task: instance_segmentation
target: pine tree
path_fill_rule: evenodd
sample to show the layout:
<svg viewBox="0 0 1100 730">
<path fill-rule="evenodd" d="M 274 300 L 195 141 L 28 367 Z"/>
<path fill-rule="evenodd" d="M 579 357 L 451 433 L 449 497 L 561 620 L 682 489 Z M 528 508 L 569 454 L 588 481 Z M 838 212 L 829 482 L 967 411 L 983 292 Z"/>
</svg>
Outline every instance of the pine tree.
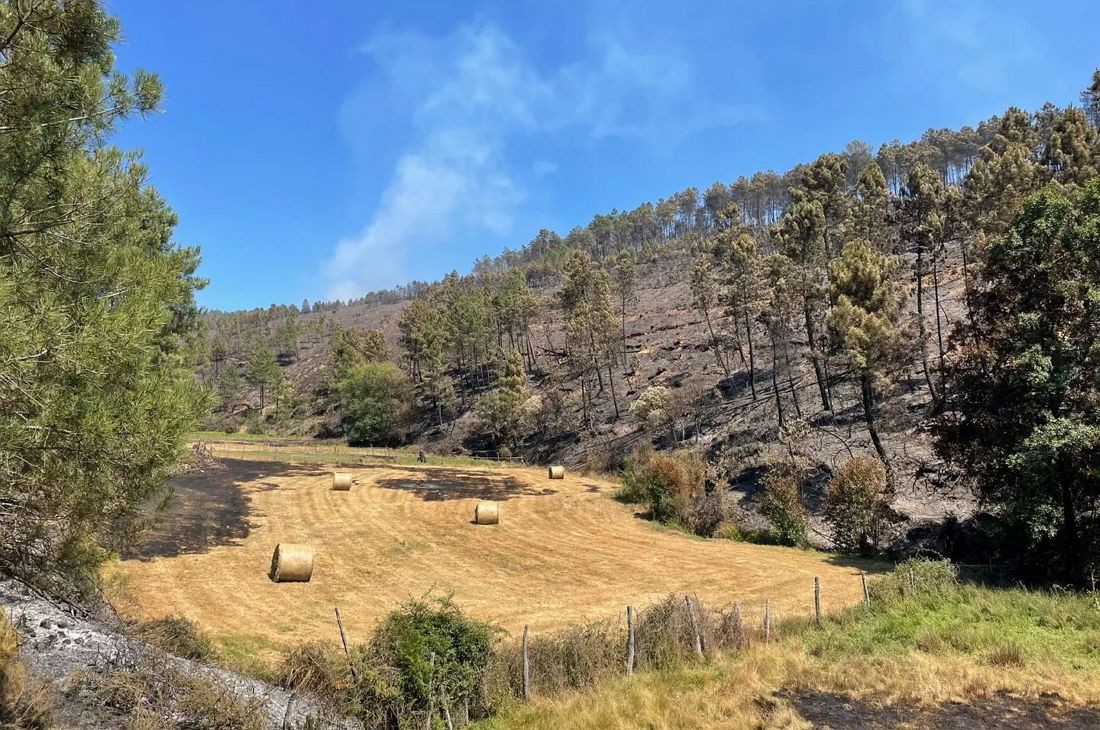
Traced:
<svg viewBox="0 0 1100 730">
<path fill-rule="evenodd" d="M 271 349 L 265 346 L 255 346 L 248 355 L 246 378 L 249 384 L 260 389 L 260 413 L 262 414 L 266 404 L 265 398 L 267 389 L 275 384 L 282 376 L 282 371 Z"/>
<path fill-rule="evenodd" d="M 119 24 L 92 0 L 0 3 L 0 286 L 0 560 L 5 572 L 54 589 L 92 587 L 99 563 L 135 536 L 143 523 L 139 506 L 166 493 L 165 481 L 183 454 L 184 439 L 205 406 L 180 350 L 198 322 L 192 294 L 203 283 L 194 277 L 199 251 L 177 247 L 172 240 L 176 217 L 147 181 L 147 172 L 138 155 L 120 151 L 107 142 L 123 120 L 155 111 L 162 92 L 157 77 L 138 70 L 129 78 L 115 70 L 112 47 L 120 38 Z"/>
<path fill-rule="evenodd" d="M 790 384 L 791 395 L 797 414 L 801 417 L 797 391 L 794 386 L 788 349 L 795 329 L 795 323 L 802 309 L 802 298 L 800 293 L 794 264 L 785 256 L 777 254 L 768 257 L 762 261 L 762 278 L 766 293 L 759 318 L 768 335 L 772 364 L 770 371 L 771 384 L 776 407 L 778 429 L 784 431 L 786 424 L 779 382 L 781 371 L 780 351 L 784 354 L 782 370 L 787 374 Z"/>
<path fill-rule="evenodd" d="M 602 391 L 603 386 L 601 366 L 605 362 L 616 420 L 620 416 L 612 371 L 612 363 L 617 346 L 619 330 L 611 300 L 609 279 L 606 273 L 596 268 L 590 255 L 582 251 L 574 251 L 566 262 L 563 271 L 563 285 L 558 295 L 560 304 L 567 317 L 567 349 L 575 377 L 579 379 L 582 390 L 582 405 L 586 422 L 590 423 L 589 401 L 591 396 L 588 382 L 594 374 Z"/>
<path fill-rule="evenodd" d="M 830 332 L 846 354 L 859 385 L 862 404 L 869 434 L 876 451 L 889 473 L 890 461 L 879 436 L 876 424 L 877 406 L 881 393 L 892 384 L 893 379 L 908 363 L 908 355 L 900 322 L 904 292 L 894 278 L 897 261 L 873 249 L 867 241 L 858 239 L 845 245 L 841 257 L 830 264 L 830 279 L 833 303 L 828 316 Z"/>
<path fill-rule="evenodd" d="M 712 312 L 716 307 L 719 296 L 718 285 L 714 269 L 713 256 L 709 253 L 703 253 L 696 258 L 692 271 L 690 282 L 693 304 L 703 315 L 711 341 L 711 347 L 715 354 L 716 358 L 726 377 L 730 376 L 730 368 L 724 355 L 722 346 L 716 334 L 712 318 Z"/>
<path fill-rule="evenodd" d="M 889 194 L 885 177 L 877 162 L 871 161 L 863 169 L 858 176 L 851 205 L 851 229 L 850 234 L 853 239 L 862 239 L 871 243 L 872 247 L 881 252 L 890 253 L 894 247 L 889 218 Z"/>
<path fill-rule="evenodd" d="M 497 443 L 504 443 L 513 448 L 517 445 L 523 434 L 523 425 L 524 405 L 528 397 L 527 383 L 522 357 L 518 351 L 513 349 L 508 352 L 499 369 L 498 388 L 492 393 L 482 398 L 478 404 L 478 412 L 486 430 Z"/>
<path fill-rule="evenodd" d="M 612 270 L 613 284 L 619 303 L 619 310 L 621 325 L 622 351 L 623 362 L 626 363 L 627 349 L 626 320 L 627 314 L 627 306 L 637 302 L 636 287 L 637 283 L 636 260 L 635 253 L 627 252 L 620 255 L 616 260 Z"/>
<path fill-rule="evenodd" d="M 925 279 L 928 262 L 937 258 L 942 243 L 944 192 L 939 176 L 921 162 L 910 173 L 904 192 L 904 202 L 908 223 L 906 234 L 911 251 L 915 253 L 916 313 L 918 332 L 918 343 L 924 377 L 935 409 L 941 407 L 943 401 L 942 378 L 939 387 L 934 382 L 928 356 L 928 344 L 929 336 L 925 311 Z M 942 363 L 944 352 L 942 329 L 937 325 L 939 340 L 939 355 Z M 936 312 L 939 323 L 939 309 L 937 301 Z"/>
<path fill-rule="evenodd" d="M 779 222 L 777 236 L 782 245 L 783 253 L 795 264 L 798 277 L 797 287 L 802 301 L 803 322 L 807 339 L 808 351 L 807 356 L 813 367 L 823 409 L 830 412 L 832 408 L 824 360 L 825 354 L 819 334 L 826 301 L 826 288 L 824 235 L 826 221 L 822 206 L 817 202 L 804 199 L 790 207 Z"/>
<path fill-rule="evenodd" d="M 1051 130 L 1050 138 L 1042 159 L 1056 180 L 1064 184 L 1082 185 L 1100 173 L 1100 134 L 1095 127 L 1091 126 L 1082 110 L 1071 108 L 1063 112 Z"/>
<path fill-rule="evenodd" d="M 741 342 L 740 330 L 743 326 L 745 342 L 747 346 L 750 387 L 753 399 L 757 399 L 756 376 L 756 355 L 753 323 L 759 315 L 762 284 L 760 277 L 760 258 L 755 238 L 740 223 L 741 215 L 735 207 L 725 213 L 725 220 L 737 222 L 725 228 L 717 237 L 716 251 L 724 272 L 723 291 L 722 297 L 735 334 L 735 341 Z"/>
<path fill-rule="evenodd" d="M 1100 130 L 1100 68 L 1093 71 L 1090 86 L 1081 92 L 1081 104 L 1087 118 L 1094 128 Z"/>
</svg>

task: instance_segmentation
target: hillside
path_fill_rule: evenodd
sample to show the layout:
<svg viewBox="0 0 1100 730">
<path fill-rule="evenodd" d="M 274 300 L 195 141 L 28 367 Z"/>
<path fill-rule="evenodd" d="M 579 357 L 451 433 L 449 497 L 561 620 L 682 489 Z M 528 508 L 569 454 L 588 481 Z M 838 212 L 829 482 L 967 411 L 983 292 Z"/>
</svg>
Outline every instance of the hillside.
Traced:
<svg viewBox="0 0 1100 730">
<path fill-rule="evenodd" d="M 627 358 L 614 363 L 621 417 L 615 420 L 613 403 L 606 393 L 594 402 L 594 430 L 584 429 L 578 386 L 567 381 L 568 363 L 561 353 L 566 328 L 563 313 L 551 304 L 561 287 L 546 286 L 532 290 L 540 300 L 552 302 L 531 326 L 530 338 L 538 360 L 528 386 L 537 397 L 560 392 L 563 406 L 556 431 L 528 438 L 514 453 L 533 463 L 559 463 L 598 470 L 619 469 L 630 452 L 654 441 L 663 448 L 686 447 L 704 452 L 715 466 L 712 479 L 727 490 L 729 508 L 751 523 L 756 519 L 753 499 L 766 466 L 794 455 L 805 462 L 809 476 L 807 495 L 812 510 L 818 507 L 826 479 L 845 458 L 872 450 L 859 405 L 857 388 L 838 381 L 834 386 L 834 412 L 821 412 L 812 370 L 801 357 L 778 385 L 788 410 L 796 397 L 806 426 L 780 435 L 775 424 L 775 395 L 770 383 L 770 353 L 757 353 L 757 398 L 752 398 L 746 365 L 735 362 L 729 378 L 718 364 L 706 322 L 694 304 L 687 275 L 694 256 L 674 249 L 638 266 L 637 301 L 629 306 L 625 319 Z M 976 505 L 966 490 L 953 488 L 933 455 L 926 427 L 932 404 L 918 369 L 908 372 L 882 406 L 880 433 L 901 477 L 894 507 L 912 522 L 939 521 L 947 514 L 969 517 Z M 320 329 L 321 336 L 303 335 L 298 357 L 288 360 L 283 372 L 303 399 L 283 433 L 311 436 L 333 436 L 340 433 L 340 416 L 326 401 L 330 327 L 382 331 L 392 358 L 402 353 L 398 323 L 406 303 L 362 304 L 298 315 L 304 333 Z M 472 406 L 492 385 L 468 387 L 462 396 L 467 402 L 443 428 L 436 426 L 426 402 L 409 440 L 434 454 L 497 453 L 479 436 L 481 425 Z M 629 404 L 653 384 L 669 386 L 676 398 L 676 425 L 671 439 L 654 438 L 628 411 Z M 941 300 L 948 323 L 961 318 L 961 282 L 959 274 L 944 274 Z M 239 415 L 258 404 L 258 391 L 252 388 L 241 397 L 235 409 Z M 728 329 L 728 315 L 711 315 L 714 328 Z M 244 356 L 226 361 L 246 369 Z M 792 346 L 801 350 L 806 342 L 795 339 Z M 906 311 L 914 306 L 911 286 Z M 819 529 L 815 542 L 827 544 Z"/>
</svg>

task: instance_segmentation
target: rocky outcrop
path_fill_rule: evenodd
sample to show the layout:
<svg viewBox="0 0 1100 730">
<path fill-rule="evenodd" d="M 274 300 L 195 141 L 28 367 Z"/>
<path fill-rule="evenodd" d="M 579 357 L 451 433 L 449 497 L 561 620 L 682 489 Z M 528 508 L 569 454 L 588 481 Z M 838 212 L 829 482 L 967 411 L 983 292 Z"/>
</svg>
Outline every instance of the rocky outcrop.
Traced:
<svg viewBox="0 0 1100 730">
<path fill-rule="evenodd" d="M 189 677 L 201 677 L 258 708 L 268 728 L 319 727 L 361 727 L 357 722 L 335 719 L 314 699 L 234 672 L 173 656 L 122 633 L 118 621 L 109 615 L 97 618 L 81 615 L 73 609 L 53 602 L 13 581 L 0 581 L 0 604 L 20 636 L 20 655 L 31 674 L 45 681 L 52 689 L 59 718 L 71 727 L 113 727 L 119 724 L 116 718 L 113 722 L 107 707 L 96 706 L 96 700 L 78 687 L 80 678 L 90 674 L 103 675 L 132 670 L 152 663 L 175 670 Z"/>
</svg>

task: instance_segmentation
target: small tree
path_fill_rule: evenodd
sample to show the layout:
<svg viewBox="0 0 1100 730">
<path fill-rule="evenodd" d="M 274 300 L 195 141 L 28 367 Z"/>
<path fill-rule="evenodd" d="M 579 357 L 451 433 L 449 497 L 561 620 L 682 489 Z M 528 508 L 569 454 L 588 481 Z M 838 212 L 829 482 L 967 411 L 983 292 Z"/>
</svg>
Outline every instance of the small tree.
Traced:
<svg viewBox="0 0 1100 730">
<path fill-rule="evenodd" d="M 235 364 L 223 368 L 219 374 L 215 379 L 214 387 L 220 404 L 224 409 L 230 409 L 240 394 L 241 384 L 241 378 Z"/>
<path fill-rule="evenodd" d="M 276 341 L 278 345 L 280 354 L 289 357 L 297 358 L 299 354 L 299 340 L 301 332 L 301 327 L 298 318 L 296 314 L 291 314 L 278 325 L 276 329 Z"/>
<path fill-rule="evenodd" d="M 660 439 L 666 439 L 672 432 L 674 417 L 672 395 L 670 389 L 662 385 L 656 385 L 648 388 L 630 405 L 629 412 L 639 421 L 646 432 Z"/>
<path fill-rule="evenodd" d="M 477 411 L 485 430 L 489 433 L 496 443 L 504 443 L 514 448 L 522 435 L 523 429 L 524 404 L 528 397 L 527 387 L 522 358 L 518 350 L 511 350 L 503 361 L 499 377 L 499 387 L 492 393 L 482 398 L 478 403 Z"/>
<path fill-rule="evenodd" d="M 340 407 L 344 417 L 344 425 L 349 444 L 386 445 L 397 445 L 403 441 L 408 424 L 412 392 L 412 387 L 404 373 L 390 362 L 370 362 L 353 367 L 339 385 Z"/>
<path fill-rule="evenodd" d="M 429 727 L 443 727 L 440 708 L 476 707 L 496 641 L 495 629 L 468 618 L 447 598 L 432 602 L 409 602 L 388 615 L 379 626 L 370 642 L 355 655 L 357 670 L 356 694 L 363 711 L 363 718 L 370 727 L 422 727 L 430 720 L 433 708 L 440 723 Z"/>
<path fill-rule="evenodd" d="M 258 346 L 251 351 L 248 358 L 246 378 L 249 384 L 260 389 L 260 412 L 264 410 L 266 404 L 265 399 L 267 389 L 275 384 L 282 376 L 281 369 L 271 349 L 265 346 Z"/>
<path fill-rule="evenodd" d="M 826 494 L 824 516 L 831 528 L 836 549 L 841 552 L 873 555 L 879 552 L 889 507 L 889 481 L 886 467 L 879 459 L 863 456 L 856 456 L 843 463 L 829 483 Z"/>
<path fill-rule="evenodd" d="M 337 383 L 345 379 L 353 368 L 368 362 L 386 360 L 387 350 L 382 333 L 378 330 L 341 329 L 334 332 L 329 345 L 329 360 L 333 381 Z"/>
<path fill-rule="evenodd" d="M 777 537 L 782 544 L 799 547 L 807 545 L 807 512 L 801 497 L 801 487 L 797 478 L 787 470 L 772 470 L 763 480 L 764 491 L 762 497 L 761 513 L 771 522 Z"/>
</svg>

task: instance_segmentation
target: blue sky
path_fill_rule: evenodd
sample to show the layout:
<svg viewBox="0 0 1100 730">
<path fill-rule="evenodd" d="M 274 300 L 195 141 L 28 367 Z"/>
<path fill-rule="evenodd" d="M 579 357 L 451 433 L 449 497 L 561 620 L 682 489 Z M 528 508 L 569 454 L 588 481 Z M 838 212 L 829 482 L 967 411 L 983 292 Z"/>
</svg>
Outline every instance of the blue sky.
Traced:
<svg viewBox="0 0 1100 730">
<path fill-rule="evenodd" d="M 386 2 L 255 0 L 220 2 L 107 0 L 124 27 L 118 62 L 125 71 L 141 67 L 158 73 L 167 88 L 162 113 L 126 124 L 116 142 L 144 150 L 152 180 L 180 215 L 177 240 L 203 247 L 202 274 L 212 281 L 198 299 L 206 307 L 229 309 L 354 296 L 414 279 L 431 280 L 454 268 L 465 272 L 476 257 L 522 246 L 543 226 L 563 233 L 599 212 L 631 208 L 682 189 L 768 169 L 782 171 L 860 138 L 875 147 L 886 140 L 915 138 L 928 128 L 973 124 L 1008 107 L 1074 102 L 1099 62 L 1100 2 L 1041 3 L 1006 0 L 817 2 L 471 2 Z"/>
</svg>

